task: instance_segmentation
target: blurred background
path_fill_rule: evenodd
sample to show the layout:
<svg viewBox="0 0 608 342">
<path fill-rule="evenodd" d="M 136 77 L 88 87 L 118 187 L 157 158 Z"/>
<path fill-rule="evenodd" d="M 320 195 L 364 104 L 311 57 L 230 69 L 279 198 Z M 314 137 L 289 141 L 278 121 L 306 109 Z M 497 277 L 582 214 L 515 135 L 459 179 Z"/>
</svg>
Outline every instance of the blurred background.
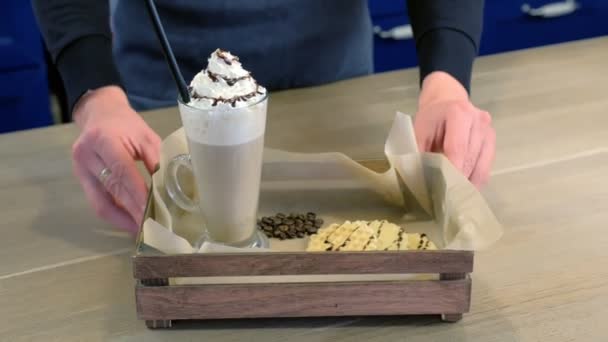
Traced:
<svg viewBox="0 0 608 342">
<path fill-rule="evenodd" d="M 51 63 L 38 29 L 29 0 L 1 0 L 0 11 L 3 15 L 0 24 L 0 133 L 10 132 L 70 122 L 61 78 Z M 608 0 L 486 0 L 484 24 L 480 55 L 485 55 L 594 37 L 608 34 Z M 417 66 L 415 48 L 406 8 L 406 0 L 368 0 L 373 23 L 375 27 L 375 73 Z"/>
</svg>

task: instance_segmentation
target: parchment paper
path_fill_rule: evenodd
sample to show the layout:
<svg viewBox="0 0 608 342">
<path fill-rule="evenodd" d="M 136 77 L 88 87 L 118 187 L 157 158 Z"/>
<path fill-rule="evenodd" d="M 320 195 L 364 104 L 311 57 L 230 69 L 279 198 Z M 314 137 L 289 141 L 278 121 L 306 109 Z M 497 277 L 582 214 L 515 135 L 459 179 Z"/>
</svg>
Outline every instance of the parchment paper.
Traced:
<svg viewBox="0 0 608 342">
<path fill-rule="evenodd" d="M 418 152 L 410 116 L 398 112 L 386 140 L 385 155 L 390 164 L 390 169 L 383 173 L 375 173 L 340 153 L 305 154 L 269 149 L 265 149 L 259 212 L 259 216 L 283 213 L 313 211 L 323 218 L 326 225 L 347 220 L 364 220 L 385 219 L 403 226 L 407 232 L 425 233 L 441 249 L 478 250 L 488 248 L 502 236 L 502 228 L 480 193 L 467 179 L 460 174 L 443 155 Z M 172 203 L 164 190 L 163 171 L 169 160 L 174 156 L 188 151 L 183 128 L 168 136 L 162 144 L 160 168 L 153 176 L 153 195 L 155 215 L 144 222 L 143 231 L 144 243 L 166 254 L 208 252 L 240 252 L 246 249 L 228 248 L 220 245 L 204 244 L 199 251 L 191 247 L 202 231 L 202 221 L 199 215 L 184 212 Z M 300 251 L 305 249 L 308 239 L 284 240 L 271 239 L 270 251 Z M 179 176 L 183 188 L 191 189 L 193 198 L 197 196 L 191 174 L 185 172 Z"/>
</svg>

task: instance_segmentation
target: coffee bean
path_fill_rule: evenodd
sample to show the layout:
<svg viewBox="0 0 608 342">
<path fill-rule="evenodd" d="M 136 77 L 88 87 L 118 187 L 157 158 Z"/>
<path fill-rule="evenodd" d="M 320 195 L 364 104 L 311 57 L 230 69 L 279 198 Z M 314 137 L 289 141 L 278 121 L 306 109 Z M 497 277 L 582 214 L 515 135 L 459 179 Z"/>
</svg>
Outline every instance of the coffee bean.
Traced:
<svg viewBox="0 0 608 342">
<path fill-rule="evenodd" d="M 312 212 L 302 213 L 297 213 L 293 212 L 288 215 L 280 212 L 272 216 L 263 216 L 257 220 L 257 228 L 262 231 L 269 237 L 284 239 L 301 238 L 309 234 L 316 234 L 318 229 L 322 226 L 323 220 L 317 217 L 316 213 Z"/>
</svg>

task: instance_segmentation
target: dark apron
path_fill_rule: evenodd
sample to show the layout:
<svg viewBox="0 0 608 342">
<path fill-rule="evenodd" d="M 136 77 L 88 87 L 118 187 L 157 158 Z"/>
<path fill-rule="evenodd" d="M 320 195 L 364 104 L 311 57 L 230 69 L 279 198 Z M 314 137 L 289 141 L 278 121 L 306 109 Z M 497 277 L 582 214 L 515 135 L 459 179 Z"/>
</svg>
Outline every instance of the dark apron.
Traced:
<svg viewBox="0 0 608 342">
<path fill-rule="evenodd" d="M 191 80 L 194 75 L 206 66 L 208 55 L 217 48 L 228 50 L 240 57 L 244 67 L 250 70 L 259 83 L 271 90 L 313 86 L 371 73 L 373 69 L 372 46 L 373 39 L 370 19 L 366 0 L 157 0 L 156 4 L 170 42 L 187 83 Z M 113 13 L 114 47 L 115 59 L 132 104 L 136 110 L 142 110 L 176 105 L 177 92 L 148 17 L 145 11 L 144 0 L 119 0 Z"/>
</svg>

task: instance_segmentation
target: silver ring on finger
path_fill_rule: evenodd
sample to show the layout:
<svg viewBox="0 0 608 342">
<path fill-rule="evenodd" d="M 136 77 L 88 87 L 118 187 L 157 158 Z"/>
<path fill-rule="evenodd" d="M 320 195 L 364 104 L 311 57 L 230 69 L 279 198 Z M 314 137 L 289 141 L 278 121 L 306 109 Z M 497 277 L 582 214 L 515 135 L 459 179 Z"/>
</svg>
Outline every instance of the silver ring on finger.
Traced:
<svg viewBox="0 0 608 342">
<path fill-rule="evenodd" d="M 106 167 L 102 169 L 98 176 L 98 178 L 103 185 L 107 179 L 111 174 L 111 170 L 107 167 Z"/>
</svg>

